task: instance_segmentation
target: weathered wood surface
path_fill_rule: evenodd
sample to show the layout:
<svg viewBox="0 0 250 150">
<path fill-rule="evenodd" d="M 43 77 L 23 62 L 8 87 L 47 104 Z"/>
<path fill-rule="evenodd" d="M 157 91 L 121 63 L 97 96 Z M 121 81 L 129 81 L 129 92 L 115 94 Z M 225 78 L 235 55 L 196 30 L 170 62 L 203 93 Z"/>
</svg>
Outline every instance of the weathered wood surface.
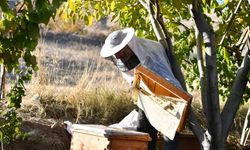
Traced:
<svg viewBox="0 0 250 150">
<path fill-rule="evenodd" d="M 129 150 L 147 150 L 148 141 L 152 140 L 151 139 L 148 134 L 145 133 L 128 130 L 119 129 L 108 127 L 101 125 L 78 125 L 73 131 L 72 139 L 71 144 L 71 150 Z"/>
</svg>

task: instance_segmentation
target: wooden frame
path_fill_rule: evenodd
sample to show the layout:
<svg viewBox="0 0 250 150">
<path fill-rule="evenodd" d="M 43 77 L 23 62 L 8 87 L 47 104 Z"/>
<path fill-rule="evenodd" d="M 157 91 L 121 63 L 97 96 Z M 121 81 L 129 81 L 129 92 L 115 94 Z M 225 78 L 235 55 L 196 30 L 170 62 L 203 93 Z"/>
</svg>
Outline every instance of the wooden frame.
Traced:
<svg viewBox="0 0 250 150">
<path fill-rule="evenodd" d="M 147 95 L 152 95 L 156 97 L 161 98 L 162 96 L 175 100 L 177 100 L 185 102 L 187 104 L 183 111 L 183 113 L 178 127 L 177 130 L 179 133 L 183 128 L 185 123 L 186 117 L 187 119 L 188 108 L 190 107 L 192 99 L 192 96 L 188 93 L 181 89 L 177 87 L 173 84 L 150 70 L 143 66 L 138 66 L 135 71 L 134 83 L 135 93 L 135 99 L 137 99 L 138 91 L 140 91 L 146 94 Z M 145 85 L 149 88 L 150 92 L 146 91 L 140 87 L 141 79 Z"/>
</svg>

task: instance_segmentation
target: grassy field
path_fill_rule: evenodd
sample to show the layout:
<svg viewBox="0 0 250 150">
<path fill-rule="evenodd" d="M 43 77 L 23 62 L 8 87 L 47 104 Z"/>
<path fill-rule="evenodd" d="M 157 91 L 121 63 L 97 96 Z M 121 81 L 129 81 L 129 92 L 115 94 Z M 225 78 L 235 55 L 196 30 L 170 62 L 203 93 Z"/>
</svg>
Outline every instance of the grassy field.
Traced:
<svg viewBox="0 0 250 150">
<path fill-rule="evenodd" d="M 110 62 L 104 59 L 99 56 L 100 49 L 105 37 L 105 31 L 99 30 L 99 35 L 90 32 L 84 36 L 64 33 L 46 32 L 40 41 L 36 51 L 37 59 L 39 67 L 39 71 L 34 75 L 31 83 L 27 84 L 27 95 L 23 101 L 23 107 L 32 111 L 39 111 L 36 114 L 42 117 L 64 120 L 69 120 L 73 122 L 81 123 L 85 122 L 92 123 L 110 124 L 118 121 L 133 109 L 134 107 L 131 101 L 131 95 L 129 85 L 122 79 L 117 70 Z"/>
<path fill-rule="evenodd" d="M 61 32 L 65 29 L 55 29 L 48 31 L 44 29 L 40 40 L 35 52 L 37 59 L 39 70 L 33 76 L 31 82 L 26 83 L 26 96 L 23 97 L 22 106 L 18 111 L 23 120 L 23 125 L 22 130 L 28 134 L 28 137 L 25 141 L 19 140 L 14 141 L 7 145 L 3 145 L 5 150 L 34 149 L 38 150 L 51 149 L 63 150 L 70 149 L 71 136 L 65 129 L 63 121 L 69 121 L 73 123 L 103 124 L 108 125 L 118 122 L 126 116 L 129 112 L 135 108 L 131 98 L 131 88 L 121 77 L 117 70 L 112 63 L 100 57 L 99 55 L 101 47 L 107 34 L 118 27 L 112 25 L 111 27 L 99 24 L 91 27 L 85 27 L 82 31 L 73 33 L 71 32 Z M 69 23 L 68 28 L 71 27 Z"/>
</svg>

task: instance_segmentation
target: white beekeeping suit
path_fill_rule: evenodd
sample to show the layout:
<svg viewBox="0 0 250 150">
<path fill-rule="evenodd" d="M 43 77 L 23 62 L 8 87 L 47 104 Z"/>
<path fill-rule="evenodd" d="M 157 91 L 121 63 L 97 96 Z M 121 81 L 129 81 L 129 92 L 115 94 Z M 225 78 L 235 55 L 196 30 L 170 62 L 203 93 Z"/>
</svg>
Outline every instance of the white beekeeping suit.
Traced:
<svg viewBox="0 0 250 150">
<path fill-rule="evenodd" d="M 171 69 L 170 63 L 165 51 L 164 47 L 158 42 L 147 39 L 137 38 L 134 34 L 134 29 L 128 28 L 123 30 L 112 32 L 107 38 L 101 52 L 101 57 L 111 58 L 115 64 L 121 72 L 125 80 L 132 84 L 134 79 L 134 71 L 136 67 L 140 64 L 157 74 L 177 87 L 181 89 L 181 86 L 177 79 L 174 76 Z M 159 131 L 166 135 L 168 138 L 173 139 L 177 128 L 179 123 L 179 119 L 175 119 L 170 121 L 168 117 L 164 117 L 166 115 L 160 106 L 158 106 L 153 103 L 147 103 L 147 97 L 140 97 L 139 95 L 138 100 L 138 107 L 143 110 L 150 123 Z M 132 129 L 132 128 L 136 129 L 136 121 L 137 115 L 135 111 L 133 111 L 119 123 L 120 127 L 125 128 Z M 128 62 L 138 62 L 139 64 L 134 63 L 130 69 L 124 69 L 124 63 L 129 63 L 117 57 L 121 57 L 119 53 L 123 54 L 128 51 L 125 51 L 127 45 L 132 51 L 137 58 Z M 162 122 L 155 119 L 157 115 L 162 115 Z M 147 89 L 146 85 L 141 84 L 140 86 L 145 89 Z M 172 124 L 169 126 L 167 125 Z"/>
<path fill-rule="evenodd" d="M 158 42 L 146 39 L 136 38 L 138 37 L 133 36 L 132 40 L 128 43 L 128 45 L 139 59 L 141 64 L 159 75 L 169 81 L 175 85 L 179 88 L 181 88 L 181 86 L 177 79 L 174 76 L 172 72 L 169 60 L 166 54 L 165 50 L 162 45 Z M 123 76 L 130 84 L 133 80 L 133 70 L 132 70 L 128 72 L 122 72 Z"/>
</svg>

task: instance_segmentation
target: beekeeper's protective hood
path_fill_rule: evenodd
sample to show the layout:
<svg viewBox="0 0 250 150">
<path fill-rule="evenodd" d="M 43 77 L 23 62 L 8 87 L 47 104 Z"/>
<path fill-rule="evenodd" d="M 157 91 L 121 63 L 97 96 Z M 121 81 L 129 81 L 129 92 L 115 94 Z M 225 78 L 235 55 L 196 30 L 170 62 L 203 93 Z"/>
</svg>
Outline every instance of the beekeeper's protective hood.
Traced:
<svg viewBox="0 0 250 150">
<path fill-rule="evenodd" d="M 128 45 L 139 59 L 142 65 L 146 66 L 148 68 L 161 76 L 167 80 L 171 82 L 178 87 L 181 88 L 181 86 L 177 79 L 174 76 L 171 69 L 169 60 L 166 54 L 164 47 L 158 42 L 146 39 L 138 38 L 134 36 L 133 36 Z"/>
<path fill-rule="evenodd" d="M 146 39 L 138 38 L 134 35 L 135 32 L 133 28 L 126 28 L 124 29 L 112 32 L 106 39 L 104 44 L 101 50 L 101 56 L 107 58 L 111 58 L 112 60 L 119 69 L 124 72 L 128 74 L 128 71 L 132 69 L 138 65 L 140 63 L 151 70 L 158 74 L 167 80 L 168 80 L 174 84 L 179 87 L 181 87 L 180 84 L 175 78 L 172 72 L 172 70 L 170 66 L 169 60 L 166 54 L 164 47 L 158 42 Z M 127 44 L 130 48 L 135 54 L 135 56 L 131 58 L 128 62 L 123 62 L 119 59 L 116 59 L 114 55 L 125 47 Z"/>
</svg>

